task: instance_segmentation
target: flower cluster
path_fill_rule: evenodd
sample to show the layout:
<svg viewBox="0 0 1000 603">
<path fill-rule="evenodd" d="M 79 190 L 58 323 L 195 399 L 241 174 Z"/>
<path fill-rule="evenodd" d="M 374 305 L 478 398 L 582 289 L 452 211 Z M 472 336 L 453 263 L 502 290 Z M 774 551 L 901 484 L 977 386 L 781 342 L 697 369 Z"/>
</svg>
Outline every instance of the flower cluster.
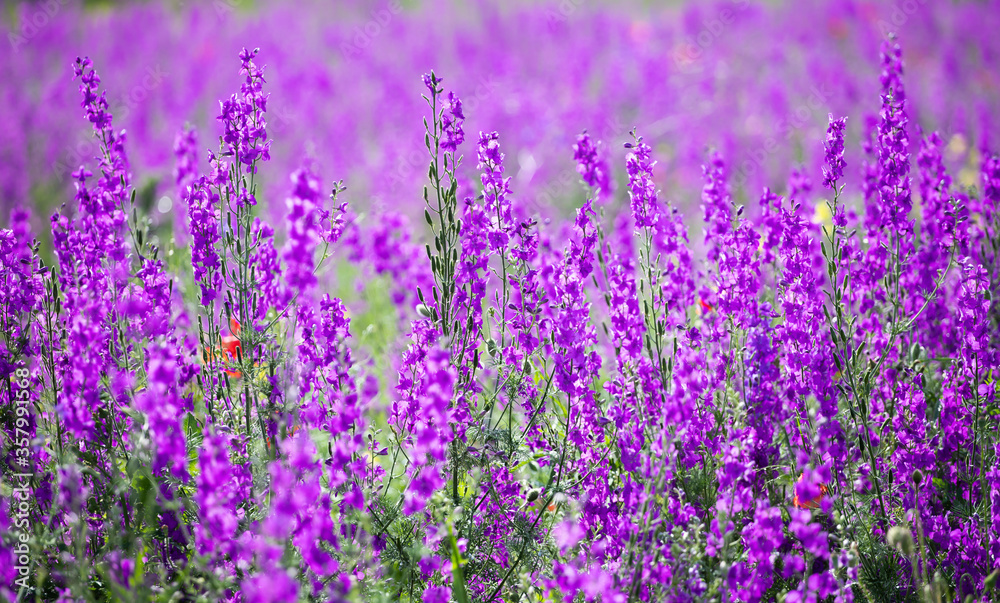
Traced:
<svg viewBox="0 0 1000 603">
<path fill-rule="evenodd" d="M 577 137 L 574 147 L 574 160 L 577 164 L 577 170 L 585 183 L 602 195 L 606 195 L 610 190 L 609 170 L 606 159 L 603 155 L 598 143 L 593 140 L 588 133 L 585 131 Z"/>
<path fill-rule="evenodd" d="M 823 185 L 828 188 L 835 188 L 837 182 L 843 178 L 843 171 L 846 165 L 844 158 L 844 133 L 846 126 L 846 118 L 840 118 L 835 121 L 830 114 L 830 121 L 827 131 L 827 137 L 825 146 L 826 154 L 823 171 L 824 175 Z"/>
<path fill-rule="evenodd" d="M 444 138 L 441 144 L 442 149 L 449 151 L 455 151 L 464 141 L 463 125 L 465 120 L 461 101 L 453 92 L 449 92 L 443 111 L 442 129 L 444 134 Z"/>
<path fill-rule="evenodd" d="M 283 172 L 271 163 L 271 135 L 297 127 L 270 103 L 257 51 L 240 51 L 239 91 L 220 104 L 218 148 L 205 156 L 189 126 L 174 141 L 174 187 L 187 219 L 182 225 L 144 215 L 157 185 L 134 179 L 124 137 L 90 60 L 76 61 L 83 110 L 100 153 L 72 168 L 73 198 L 52 217 L 52 253 L 32 233 L 31 213 L 17 210 L 0 234 L 0 410 L 4 447 L 0 501 L 0 598 L 77 601 L 183 598 L 240 603 L 362 600 L 659 602 L 986 601 L 997 580 L 1000 546 L 1000 421 L 997 409 L 1000 160 L 988 152 L 989 132 L 910 139 L 909 114 L 934 121 L 904 89 L 901 47 L 892 37 L 883 47 L 878 118 L 835 118 L 788 133 L 793 151 L 744 145 L 739 135 L 673 140 L 656 131 L 692 111 L 686 100 L 616 157 L 587 133 L 562 141 L 563 160 L 576 162 L 549 208 L 526 201 L 557 162 L 540 161 L 479 93 L 465 105 L 433 72 L 425 76 L 424 169 L 404 166 L 424 179 L 422 206 L 397 190 L 391 208 L 366 202 L 379 191 L 363 186 L 348 208 L 342 181 L 323 199 L 323 162 L 311 157 Z M 656 56 L 657 42 L 632 21 L 627 41 L 633 57 Z M 865 125 L 867 162 L 855 162 L 847 141 L 856 122 Z M 719 67 L 706 82 L 724 92 L 744 75 Z M 536 100 L 516 86 L 502 103 L 506 112 Z M 747 165 L 787 167 L 750 186 Z M 381 151 L 354 144 L 350 152 L 383 169 Z M 19 581 L 22 545 L 39 579 Z M 465 141 L 466 111 L 471 124 L 499 121 Z M 538 111 L 557 115 L 560 99 L 543 95 Z M 375 57 L 354 57 L 376 73 L 390 70 Z M 645 79 L 666 77 L 653 62 L 640 65 Z M 984 153 L 962 153 L 971 138 Z M 283 70 L 282 80 L 314 85 Z M 624 85 L 630 69 L 608 76 Z"/>
<path fill-rule="evenodd" d="M 270 142 L 267 137 L 265 116 L 268 95 L 263 93 L 263 70 L 253 62 L 260 49 L 256 49 L 251 52 L 244 48 L 240 55 L 242 66 L 241 74 L 246 76 L 239 93 L 220 103 L 221 114 L 217 117 L 224 125 L 223 141 L 226 151 L 222 154 L 232 158 L 236 165 L 247 174 L 255 174 L 258 159 L 266 160 L 270 159 Z M 236 198 L 237 204 L 247 202 L 253 204 L 257 201 L 249 196 Z"/>
</svg>

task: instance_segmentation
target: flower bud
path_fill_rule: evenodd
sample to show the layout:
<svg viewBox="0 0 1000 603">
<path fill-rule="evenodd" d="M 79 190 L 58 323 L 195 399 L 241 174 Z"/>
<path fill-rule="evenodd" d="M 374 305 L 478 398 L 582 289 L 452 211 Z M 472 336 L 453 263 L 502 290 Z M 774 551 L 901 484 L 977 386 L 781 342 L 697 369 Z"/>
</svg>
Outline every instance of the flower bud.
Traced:
<svg viewBox="0 0 1000 603">
<path fill-rule="evenodd" d="M 984 592 L 988 593 L 989 592 L 994 589 L 1000 576 L 1000 568 L 993 571 L 990 575 L 985 578 L 984 583 Z"/>
<path fill-rule="evenodd" d="M 914 544 L 912 534 L 908 528 L 901 526 L 894 526 L 889 531 L 887 535 L 887 544 L 896 549 L 908 558 L 912 556 L 914 549 Z"/>
</svg>

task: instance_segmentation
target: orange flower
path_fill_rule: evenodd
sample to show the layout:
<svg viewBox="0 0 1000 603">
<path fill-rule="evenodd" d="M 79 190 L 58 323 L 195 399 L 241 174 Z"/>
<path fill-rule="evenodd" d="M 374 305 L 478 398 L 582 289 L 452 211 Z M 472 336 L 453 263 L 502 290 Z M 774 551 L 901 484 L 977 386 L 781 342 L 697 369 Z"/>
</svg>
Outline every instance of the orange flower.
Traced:
<svg viewBox="0 0 1000 603">
<path fill-rule="evenodd" d="M 227 363 L 233 363 L 238 362 L 242 352 L 241 342 L 239 338 L 240 324 L 235 318 L 230 318 L 230 329 L 233 334 L 222 336 L 221 348 L 214 350 L 206 350 L 205 357 L 207 363 L 215 358 L 215 353 L 219 353 L 222 362 Z M 224 372 L 232 378 L 238 378 L 242 377 L 242 373 L 238 370 L 231 368 L 223 368 Z"/>
<path fill-rule="evenodd" d="M 241 324 L 235 319 L 231 317 L 229 321 L 232 334 L 222 337 L 222 344 L 223 360 L 227 362 L 238 362 L 242 354 L 242 348 L 239 336 Z M 229 369 L 224 369 L 229 376 L 235 378 L 241 378 L 242 374 L 239 370 Z"/>
<path fill-rule="evenodd" d="M 798 494 L 794 494 L 793 505 L 797 508 L 811 510 L 818 509 L 825 495 L 830 492 L 825 484 L 820 484 L 820 494 L 814 498 L 803 501 L 800 501 Z M 800 476 L 798 482 L 801 483 L 804 479 L 804 474 Z"/>
</svg>

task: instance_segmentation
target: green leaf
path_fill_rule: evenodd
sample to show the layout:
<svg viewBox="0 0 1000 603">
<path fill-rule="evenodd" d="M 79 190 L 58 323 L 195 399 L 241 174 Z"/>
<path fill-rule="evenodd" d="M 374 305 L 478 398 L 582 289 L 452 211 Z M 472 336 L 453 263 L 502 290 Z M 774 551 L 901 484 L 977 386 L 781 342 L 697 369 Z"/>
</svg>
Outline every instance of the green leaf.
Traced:
<svg viewBox="0 0 1000 603">
<path fill-rule="evenodd" d="M 469 603 L 464 574 L 464 561 L 458 548 L 456 540 L 453 534 L 450 535 L 451 547 L 452 573 L 452 595 L 454 600 L 458 603 Z"/>
<path fill-rule="evenodd" d="M 773 484 L 780 486 L 790 486 L 794 484 L 794 478 L 791 473 L 786 473 L 778 476 L 772 480 L 771 480 Z"/>
</svg>

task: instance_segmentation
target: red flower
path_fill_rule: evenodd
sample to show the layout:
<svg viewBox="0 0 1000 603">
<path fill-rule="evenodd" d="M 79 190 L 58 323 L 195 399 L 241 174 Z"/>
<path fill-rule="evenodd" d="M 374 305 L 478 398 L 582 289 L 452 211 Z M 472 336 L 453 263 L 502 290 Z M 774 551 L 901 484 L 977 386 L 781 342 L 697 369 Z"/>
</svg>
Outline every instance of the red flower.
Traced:
<svg viewBox="0 0 1000 603">
<path fill-rule="evenodd" d="M 242 355 L 242 348 L 239 336 L 241 324 L 234 318 L 230 318 L 230 329 L 233 334 L 222 336 L 221 347 L 213 351 L 219 353 L 222 362 L 230 364 L 239 362 Z M 242 377 L 241 371 L 231 368 L 223 368 L 224 372 L 232 378 L 238 378 Z M 206 350 L 205 362 L 210 362 L 215 356 L 212 350 Z"/>
<path fill-rule="evenodd" d="M 821 493 L 817 496 L 811 499 L 805 501 L 801 501 L 796 493 L 793 500 L 793 506 L 802 509 L 813 510 L 818 509 L 825 495 L 830 492 L 825 484 L 821 484 L 820 489 Z M 802 482 L 805 477 L 803 473 L 797 481 Z"/>
</svg>

